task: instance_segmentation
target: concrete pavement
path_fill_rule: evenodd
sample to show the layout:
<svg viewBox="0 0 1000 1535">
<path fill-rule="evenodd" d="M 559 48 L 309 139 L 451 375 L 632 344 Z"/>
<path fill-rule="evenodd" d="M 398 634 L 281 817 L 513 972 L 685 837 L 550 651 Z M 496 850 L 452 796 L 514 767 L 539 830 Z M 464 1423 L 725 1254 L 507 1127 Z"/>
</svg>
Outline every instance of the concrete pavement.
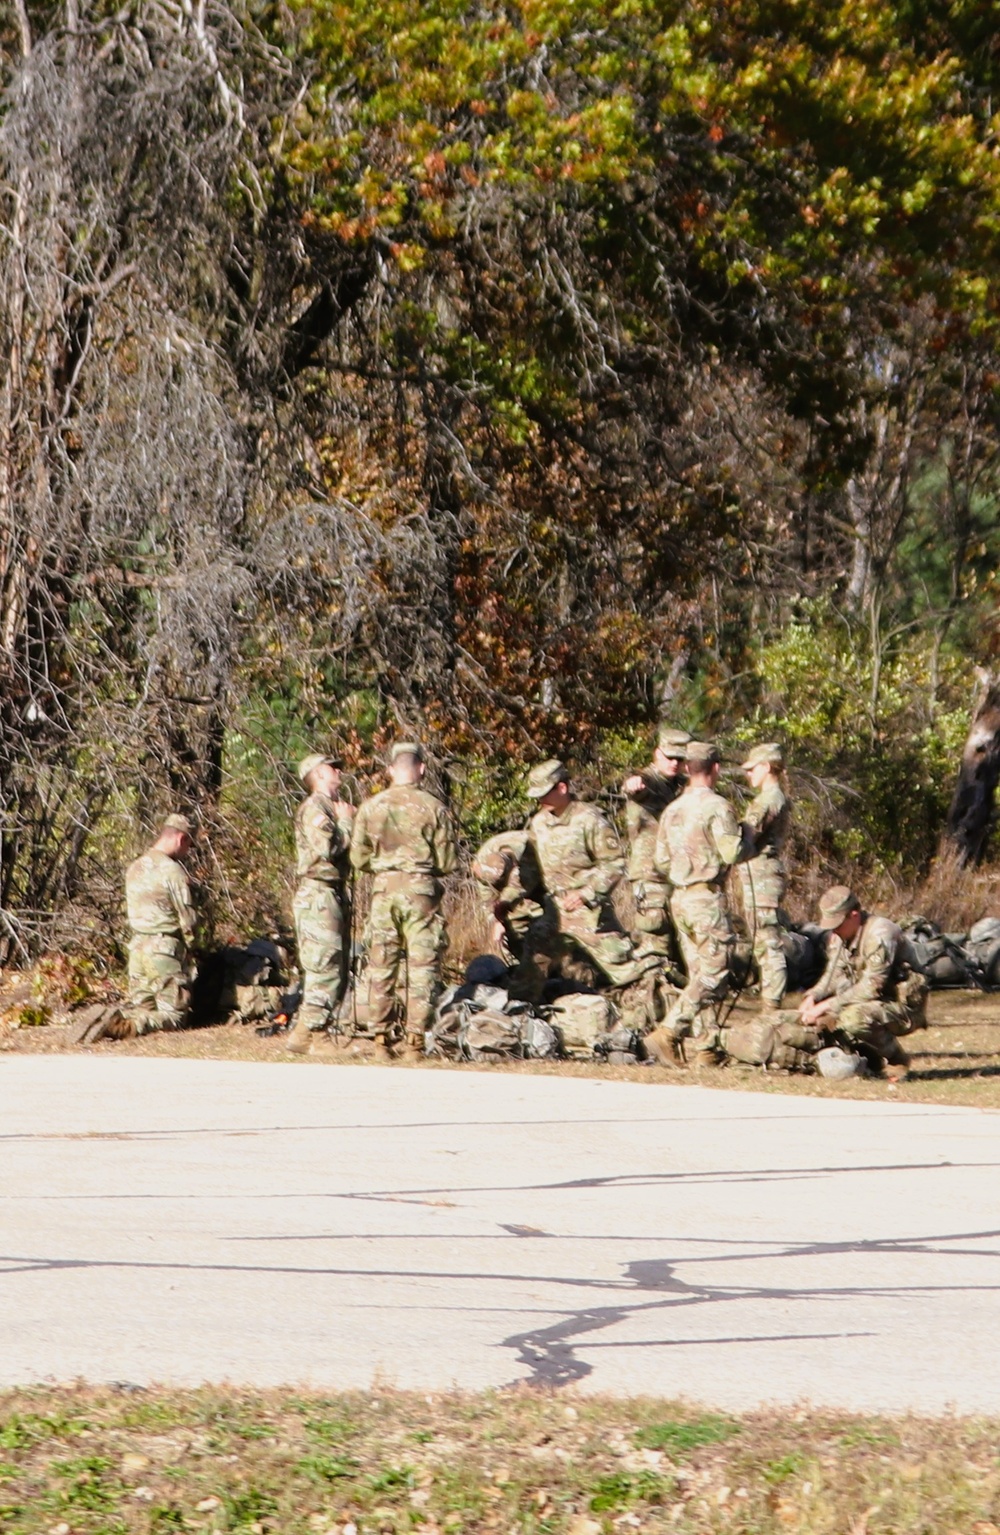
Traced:
<svg viewBox="0 0 1000 1535">
<path fill-rule="evenodd" d="M 375 1382 L 425 1389 L 497 1386 L 526 1378 L 610 1393 L 678 1395 L 726 1408 L 803 1400 L 855 1409 L 1000 1410 L 1000 1380 L 993 1353 L 1000 1320 L 999 1118 L 989 1112 L 906 1104 L 810 1099 L 649 1084 L 491 1073 L 68 1055 L 0 1058 L 0 1135 L 4 1168 L 0 1254 L 0 1384 L 73 1379 L 367 1387 Z"/>
</svg>

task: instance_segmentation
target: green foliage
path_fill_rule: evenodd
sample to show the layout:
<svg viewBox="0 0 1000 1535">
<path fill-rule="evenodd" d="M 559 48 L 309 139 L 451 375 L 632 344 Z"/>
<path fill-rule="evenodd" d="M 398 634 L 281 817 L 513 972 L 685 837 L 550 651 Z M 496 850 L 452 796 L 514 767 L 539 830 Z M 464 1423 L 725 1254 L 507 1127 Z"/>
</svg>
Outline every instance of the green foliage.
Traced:
<svg viewBox="0 0 1000 1535">
<path fill-rule="evenodd" d="M 245 1530 L 273 1517 L 278 1510 L 278 1499 L 271 1493 L 251 1484 L 235 1490 L 224 1492 L 221 1499 L 227 1529 L 233 1531 Z"/>
<path fill-rule="evenodd" d="M 807 1458 L 799 1452 L 792 1452 L 769 1462 L 762 1468 L 762 1475 L 765 1481 L 772 1486 L 779 1486 L 784 1482 L 801 1474 L 807 1464 Z"/>
<path fill-rule="evenodd" d="M 636 1474 L 617 1472 L 599 1479 L 594 1485 L 589 1504 L 592 1511 L 602 1513 L 628 1509 L 637 1502 L 656 1503 L 662 1502 L 671 1489 L 672 1483 L 651 1471 L 643 1471 Z"/>
<path fill-rule="evenodd" d="M 321 1482 L 332 1482 L 353 1476 L 357 1468 L 357 1461 L 349 1457 L 314 1454 L 302 1458 L 299 1462 L 299 1469 L 312 1479 Z"/>
<path fill-rule="evenodd" d="M 665 1451 L 674 1456 L 688 1454 L 700 1446 L 713 1443 L 720 1443 L 740 1432 L 740 1425 L 729 1418 L 709 1414 L 692 1420 L 669 1420 L 646 1426 L 636 1432 L 635 1441 L 640 1447 Z"/>
</svg>

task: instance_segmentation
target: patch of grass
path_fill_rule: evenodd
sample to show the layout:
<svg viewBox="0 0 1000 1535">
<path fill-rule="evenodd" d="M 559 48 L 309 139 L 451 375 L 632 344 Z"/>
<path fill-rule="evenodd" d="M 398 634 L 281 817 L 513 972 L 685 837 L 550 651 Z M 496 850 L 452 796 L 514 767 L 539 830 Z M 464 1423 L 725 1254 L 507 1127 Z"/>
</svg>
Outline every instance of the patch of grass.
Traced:
<svg viewBox="0 0 1000 1535">
<path fill-rule="evenodd" d="M 675 1457 L 686 1455 L 698 1447 L 710 1444 L 721 1443 L 740 1432 L 740 1425 L 730 1419 L 715 1415 L 707 1415 L 687 1421 L 666 1421 L 649 1425 L 637 1431 L 633 1438 L 640 1447 L 664 1451 Z"/>
<path fill-rule="evenodd" d="M 425 1396 L 388 1390 L 323 1398 L 214 1388 L 190 1392 L 149 1392 L 137 1427 L 134 1402 L 114 1392 L 83 1388 L 0 1393 L 0 1418 L 14 1443 L 2 1456 L 1 1535 L 47 1535 L 64 1523 L 74 1535 L 326 1535 L 353 1522 L 361 1535 L 583 1535 L 581 1521 L 595 1521 L 609 1535 L 809 1535 L 992 1535 L 1000 1514 L 1000 1420 L 954 1418 L 870 1418 L 827 1412 L 700 1413 L 678 1402 L 634 1401 L 523 1391 Z M 211 1451 L 214 1439 L 225 1440 L 225 1453 Z"/>
<path fill-rule="evenodd" d="M 643 1471 L 634 1475 L 620 1471 L 600 1479 L 594 1486 L 589 1502 L 590 1509 L 594 1512 L 616 1512 L 628 1509 L 640 1501 L 654 1504 L 662 1502 L 672 1489 L 673 1484 L 651 1471 Z"/>
<path fill-rule="evenodd" d="M 332 1482 L 353 1476 L 358 1466 L 358 1461 L 348 1457 L 337 1457 L 319 1454 L 302 1457 L 298 1462 L 298 1468 L 302 1473 L 319 1482 Z"/>
</svg>

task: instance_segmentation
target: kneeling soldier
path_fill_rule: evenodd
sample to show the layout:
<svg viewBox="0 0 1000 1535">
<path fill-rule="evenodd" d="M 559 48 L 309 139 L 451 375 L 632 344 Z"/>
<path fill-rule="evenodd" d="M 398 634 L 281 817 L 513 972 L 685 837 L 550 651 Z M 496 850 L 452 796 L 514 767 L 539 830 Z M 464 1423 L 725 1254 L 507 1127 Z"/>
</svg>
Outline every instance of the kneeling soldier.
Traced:
<svg viewBox="0 0 1000 1535">
<path fill-rule="evenodd" d="M 893 921 L 864 912 L 856 896 L 845 886 L 833 886 L 820 899 L 819 924 L 830 933 L 826 968 L 818 983 L 805 995 L 798 1015 L 804 1025 L 840 1034 L 863 1054 L 885 1063 L 890 1080 L 904 1079 L 911 1060 L 899 1044 L 899 1037 L 925 1027 L 927 986 L 911 943 Z"/>
<path fill-rule="evenodd" d="M 154 845 L 130 865 L 124 877 L 128 920 L 132 935 L 129 944 L 129 997 L 136 1034 L 181 1028 L 188 1021 L 193 973 L 192 949 L 194 944 L 196 919 L 188 877 L 180 862 L 192 847 L 192 825 L 184 815 L 169 814 Z"/>
</svg>

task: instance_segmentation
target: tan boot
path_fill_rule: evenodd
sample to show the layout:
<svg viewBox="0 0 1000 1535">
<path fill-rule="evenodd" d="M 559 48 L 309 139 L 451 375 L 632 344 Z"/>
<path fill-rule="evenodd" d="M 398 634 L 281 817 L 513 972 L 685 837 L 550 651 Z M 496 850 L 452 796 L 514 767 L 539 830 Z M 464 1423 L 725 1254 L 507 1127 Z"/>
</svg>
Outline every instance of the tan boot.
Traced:
<svg viewBox="0 0 1000 1535">
<path fill-rule="evenodd" d="M 290 1053 L 297 1055 L 305 1055 L 309 1053 L 312 1045 L 313 1033 L 305 1020 L 299 1018 L 286 1038 L 285 1049 Z"/>
<path fill-rule="evenodd" d="M 643 1037 L 642 1043 L 648 1059 L 659 1065 L 666 1066 L 683 1066 L 685 1062 L 681 1044 L 662 1025 Z"/>
</svg>

